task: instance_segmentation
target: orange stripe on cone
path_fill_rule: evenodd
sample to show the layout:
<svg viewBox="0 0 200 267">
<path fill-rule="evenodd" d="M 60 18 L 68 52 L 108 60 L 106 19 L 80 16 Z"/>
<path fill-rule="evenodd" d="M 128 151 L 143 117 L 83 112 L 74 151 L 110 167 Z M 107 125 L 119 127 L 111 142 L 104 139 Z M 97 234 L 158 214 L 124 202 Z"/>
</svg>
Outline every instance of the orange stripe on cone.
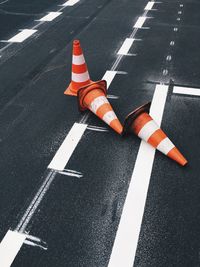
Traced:
<svg viewBox="0 0 200 267">
<path fill-rule="evenodd" d="M 114 130 L 119 134 L 121 134 L 123 129 L 123 128 L 115 113 L 114 112 L 112 107 L 108 101 L 106 97 L 107 92 L 106 87 L 106 81 L 102 80 L 103 81 L 94 82 L 87 86 L 83 87 L 78 90 L 78 97 L 79 109 L 82 111 L 89 109 L 91 111 L 102 120 L 106 123 Z"/>
<path fill-rule="evenodd" d="M 181 165 L 184 166 L 187 164 L 187 160 L 185 158 L 181 153 L 170 140 L 166 135 L 159 127 L 153 119 L 148 113 L 149 113 L 150 103 L 148 103 L 131 112 L 127 117 L 126 117 L 124 125 L 123 134 L 127 133 L 128 132 L 132 132 L 161 152 Z"/>
<path fill-rule="evenodd" d="M 72 95 L 76 96 L 78 91 L 81 87 L 85 86 L 91 83 L 91 82 L 87 66 L 79 40 L 74 40 L 73 45 L 72 65 L 71 83 L 65 91 L 64 94 L 68 95 Z"/>
</svg>

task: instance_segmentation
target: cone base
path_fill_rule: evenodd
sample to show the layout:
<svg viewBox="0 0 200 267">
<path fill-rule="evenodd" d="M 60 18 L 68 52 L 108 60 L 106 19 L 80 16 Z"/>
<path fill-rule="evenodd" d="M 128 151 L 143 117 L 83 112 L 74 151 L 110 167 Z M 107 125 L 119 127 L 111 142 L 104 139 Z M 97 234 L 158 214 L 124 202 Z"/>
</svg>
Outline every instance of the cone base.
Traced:
<svg viewBox="0 0 200 267">
<path fill-rule="evenodd" d="M 77 96 L 77 92 L 72 91 L 71 88 L 71 83 L 69 86 L 64 92 L 65 95 L 76 96 Z"/>
<path fill-rule="evenodd" d="M 151 104 L 151 102 L 149 102 L 139 107 L 130 113 L 128 115 L 125 119 L 124 124 L 122 135 L 124 135 L 130 132 L 131 132 L 131 127 L 134 121 L 140 114 L 145 113 L 143 112 L 149 113 L 150 108 Z"/>
<path fill-rule="evenodd" d="M 90 79 L 89 81 L 77 84 L 74 84 L 74 82 L 71 82 L 67 88 L 64 92 L 65 95 L 76 96 L 78 95 L 78 91 L 83 87 L 87 86 L 95 82 L 91 81 Z"/>
</svg>

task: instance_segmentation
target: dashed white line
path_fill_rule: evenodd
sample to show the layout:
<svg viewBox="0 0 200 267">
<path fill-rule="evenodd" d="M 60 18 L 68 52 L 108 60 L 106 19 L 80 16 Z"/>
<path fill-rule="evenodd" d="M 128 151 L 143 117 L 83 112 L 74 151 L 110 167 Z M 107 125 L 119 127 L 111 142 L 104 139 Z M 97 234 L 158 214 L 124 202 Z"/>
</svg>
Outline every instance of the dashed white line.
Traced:
<svg viewBox="0 0 200 267">
<path fill-rule="evenodd" d="M 38 31 L 36 30 L 29 29 L 25 29 L 23 30 L 19 33 L 17 34 L 7 41 L 7 42 L 16 43 L 20 43 L 27 39 L 28 38 L 36 32 Z"/>
<path fill-rule="evenodd" d="M 62 14 L 62 12 L 50 12 L 50 13 L 38 20 L 39 21 L 52 21 L 56 18 Z"/>
<path fill-rule="evenodd" d="M 117 54 L 120 55 L 127 55 L 129 51 L 129 50 L 133 44 L 133 42 L 136 40 L 133 38 L 126 38 L 122 45 Z"/>
<path fill-rule="evenodd" d="M 173 93 L 178 94 L 190 95 L 195 96 L 200 96 L 200 89 L 196 88 L 185 87 L 175 86 L 174 85 L 173 92 Z"/>
<path fill-rule="evenodd" d="M 87 128 L 87 124 L 74 123 L 74 124 L 69 133 L 68 134 L 60 147 L 52 160 L 49 165 L 48 168 L 51 169 L 58 171 L 63 171 L 66 165 L 74 151 L 76 147 L 84 133 Z"/>
<path fill-rule="evenodd" d="M 70 0 L 68 1 L 61 5 L 64 6 L 72 6 L 79 2 L 81 0 Z"/>
<path fill-rule="evenodd" d="M 145 10 L 151 10 L 153 7 L 155 3 L 156 2 L 148 2 L 145 8 Z"/>
<path fill-rule="evenodd" d="M 119 267 L 123 266 L 128 267 L 133 267 L 140 232 L 145 205 L 153 164 L 155 155 L 155 149 L 145 142 L 141 140 L 141 143 L 135 164 L 123 210 L 116 236 L 108 267 Z M 162 119 L 163 114 L 168 91 L 168 86 L 162 85 L 157 85 L 155 91 L 152 102 L 150 112 L 151 115 L 160 127 Z"/>
<path fill-rule="evenodd" d="M 139 17 L 137 21 L 134 26 L 134 28 L 142 28 L 143 25 L 146 20 L 146 17 L 141 17 L 143 16 Z"/>
<path fill-rule="evenodd" d="M 106 80 L 107 84 L 107 87 L 108 89 L 112 81 L 117 73 L 117 71 L 106 71 L 106 72 L 102 78 L 102 80 Z"/>
<path fill-rule="evenodd" d="M 0 244 L 0 266 L 3 267 L 10 267 L 19 251 L 21 248 L 26 238 L 26 236 L 27 235 L 23 234 L 9 230 L 3 239 Z"/>
</svg>

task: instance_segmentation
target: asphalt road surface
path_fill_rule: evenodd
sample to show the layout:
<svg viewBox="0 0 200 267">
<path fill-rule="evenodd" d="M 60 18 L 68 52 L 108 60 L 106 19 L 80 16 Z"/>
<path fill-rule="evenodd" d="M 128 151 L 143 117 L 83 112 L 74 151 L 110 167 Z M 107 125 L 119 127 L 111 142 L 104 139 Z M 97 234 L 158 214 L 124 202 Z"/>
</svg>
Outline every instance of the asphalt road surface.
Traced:
<svg viewBox="0 0 200 267">
<path fill-rule="evenodd" d="M 50 1 L 0 0 L 0 241 L 0 267 L 172 267 L 196 267 L 200 266 L 200 131 L 199 123 L 200 119 L 200 59 L 199 55 L 200 39 L 200 3 L 196 0 L 173 0 L 149 2 L 145 0 L 86 0 Z M 141 104 L 152 100 L 151 114 L 188 160 L 189 164 L 183 168 L 133 135 L 122 138 L 91 113 L 79 113 L 76 97 L 70 97 L 63 94 L 71 79 L 71 61 L 72 43 L 74 39 L 80 39 L 92 80 L 100 80 L 103 76 L 109 83 L 109 100 L 122 123 L 126 115 Z M 60 154 L 60 149 L 64 166 L 60 168 L 52 168 L 53 164 L 60 164 L 54 156 Z"/>
</svg>

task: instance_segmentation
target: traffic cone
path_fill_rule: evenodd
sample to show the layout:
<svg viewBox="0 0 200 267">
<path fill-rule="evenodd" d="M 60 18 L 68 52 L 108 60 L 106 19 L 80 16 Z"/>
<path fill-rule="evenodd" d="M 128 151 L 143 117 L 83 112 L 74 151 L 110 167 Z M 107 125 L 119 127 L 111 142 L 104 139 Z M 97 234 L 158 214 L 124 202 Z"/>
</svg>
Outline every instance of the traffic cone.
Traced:
<svg viewBox="0 0 200 267">
<path fill-rule="evenodd" d="M 134 133 L 143 140 L 145 141 L 161 152 L 181 165 L 184 166 L 187 164 L 187 160 L 184 157 L 180 152 L 156 123 L 148 113 L 150 108 L 151 103 L 148 103 L 142 106 L 141 106 L 132 112 L 126 117 L 124 125 L 123 134 L 125 134 L 129 132 L 133 132 Z"/>
<path fill-rule="evenodd" d="M 91 83 L 91 82 L 89 74 L 85 60 L 79 40 L 74 40 L 73 43 L 73 50 L 72 63 L 72 67 L 71 82 L 70 84 L 64 93 L 64 94 L 68 95 L 72 95 L 76 96 L 79 89 L 80 88 Z"/>
<path fill-rule="evenodd" d="M 80 111 L 83 111 L 88 109 L 91 111 L 102 120 L 106 123 L 114 130 L 119 134 L 121 134 L 123 129 L 123 128 L 107 98 L 106 99 L 107 91 L 107 85 L 105 80 L 101 80 L 101 81 L 94 82 L 86 86 L 79 89 L 78 92 L 78 102 Z"/>
</svg>

